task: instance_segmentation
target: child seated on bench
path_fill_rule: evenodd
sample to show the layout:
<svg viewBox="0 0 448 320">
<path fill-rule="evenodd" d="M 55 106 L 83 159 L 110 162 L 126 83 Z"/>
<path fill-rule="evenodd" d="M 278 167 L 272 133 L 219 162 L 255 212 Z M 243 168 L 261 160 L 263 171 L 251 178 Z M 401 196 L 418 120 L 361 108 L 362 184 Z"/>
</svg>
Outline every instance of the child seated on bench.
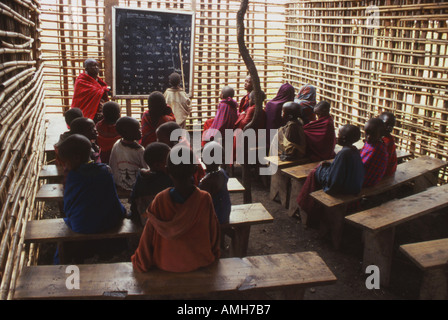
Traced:
<svg viewBox="0 0 448 320">
<path fill-rule="evenodd" d="M 120 135 L 116 132 L 116 123 L 120 116 L 120 106 L 116 102 L 110 101 L 103 104 L 103 119 L 96 124 L 96 128 L 98 133 L 97 140 L 98 145 L 100 148 L 100 154 L 101 162 L 107 164 L 109 163 L 110 155 L 112 148 L 116 141 L 120 139 Z"/>
<path fill-rule="evenodd" d="M 60 135 L 59 143 L 61 142 L 70 135 L 70 126 L 72 121 L 77 118 L 82 118 L 83 116 L 82 110 L 78 108 L 74 107 L 75 108 L 71 108 L 64 113 L 64 117 L 66 125 L 69 130 L 65 132 Z"/>
<path fill-rule="evenodd" d="M 130 207 L 131 213 L 131 219 L 144 225 L 146 221 L 146 217 L 145 215 L 147 209 L 156 195 L 167 188 L 173 186 L 173 183 L 166 171 L 166 164 L 170 149 L 169 145 L 159 142 L 153 142 L 147 146 L 144 152 L 144 159 L 150 169 L 141 169 L 137 176 L 129 201 L 131 205 Z"/>
<path fill-rule="evenodd" d="M 68 227 L 75 232 L 82 233 L 99 233 L 112 228 L 120 224 L 126 215 L 126 210 L 123 206 L 118 198 L 110 168 L 105 164 L 93 162 L 90 158 L 91 144 L 87 138 L 78 134 L 73 134 L 62 142 L 59 148 L 59 155 L 64 167 L 68 169 L 68 173 L 65 186 L 63 199 L 65 216 L 64 220 Z M 64 248 L 65 254 L 77 259 L 84 259 L 89 253 L 96 252 L 91 244 L 100 242 L 92 242 L 84 243 L 85 244 L 78 243 L 69 245 L 74 250 L 69 255 L 68 244 Z M 83 250 L 75 250 L 76 246 L 82 246 Z"/>
<path fill-rule="evenodd" d="M 384 175 L 385 177 L 394 175 L 397 168 L 397 160 L 396 147 L 394 138 L 391 134 L 395 125 L 396 119 L 394 114 L 390 112 L 384 112 L 380 114 L 379 118 L 384 122 L 385 126 L 385 133 L 382 139 L 386 147 L 388 154 L 388 162 L 386 171 Z"/>
<path fill-rule="evenodd" d="M 325 161 L 321 163 L 313 170 L 309 174 L 297 198 L 300 209 L 306 212 L 308 217 L 307 222 L 307 226 L 315 227 L 319 221 L 318 216 L 318 208 L 313 198 L 309 194 L 319 189 L 329 194 L 356 194 L 360 192 L 363 183 L 364 175 L 364 166 L 361 159 L 359 151 L 353 144 L 357 142 L 360 138 L 360 130 L 357 126 L 351 125 L 345 125 L 339 129 L 337 142 L 342 148 L 332 163 Z"/>
<path fill-rule="evenodd" d="M 228 223 L 231 209 L 231 204 L 230 195 L 227 186 L 229 178 L 225 170 L 219 166 L 223 163 L 224 150 L 219 143 L 213 141 L 206 144 L 203 149 L 202 154 L 203 163 L 206 165 L 206 176 L 200 181 L 199 188 L 202 190 L 209 192 L 212 197 L 214 208 L 220 224 Z"/>
<path fill-rule="evenodd" d="M 278 148 L 278 155 L 281 161 L 288 161 L 301 159 L 306 157 L 306 137 L 304 132 L 303 123 L 301 119 L 301 109 L 299 104 L 294 102 L 288 102 L 283 105 L 282 114 L 285 125 L 279 128 L 277 133 L 272 142 L 273 144 L 277 144 Z M 271 146 L 270 155 L 274 155 L 272 150 L 276 150 Z"/>
<path fill-rule="evenodd" d="M 70 131 L 70 126 L 73 120 L 84 117 L 81 109 L 74 107 L 75 108 L 71 108 L 64 113 L 65 122 L 69 130 L 61 134 L 58 141 L 54 146 L 56 157 L 55 156 L 55 161 L 56 165 L 61 165 L 60 160 L 58 156 L 58 150 L 59 146 L 66 138 L 70 136 L 71 132 Z"/>
<path fill-rule="evenodd" d="M 233 99 L 234 95 L 234 89 L 229 86 L 225 86 L 221 91 L 220 98 L 221 100 L 218 105 L 215 117 L 207 120 L 204 124 L 204 129 L 202 137 L 202 147 L 209 141 L 215 141 L 215 135 L 219 132 L 221 136 L 222 141 L 218 141 L 222 144 L 220 145 L 225 145 L 225 129 L 233 129 L 236 121 L 238 118 L 237 111 L 238 113 L 238 103 Z"/>
<path fill-rule="evenodd" d="M 182 146 L 176 146 L 171 149 L 167 162 L 167 170 L 174 183 L 174 187 L 164 190 L 155 197 L 147 211 L 148 219 L 145 226 L 137 249 L 131 259 L 134 269 L 138 272 L 147 272 L 153 267 L 172 272 L 189 272 L 210 264 L 220 257 L 220 226 L 213 207 L 213 202 L 210 194 L 197 188 L 192 182 L 192 177 L 197 167 L 193 162 L 194 154 L 190 148 Z"/>
<path fill-rule="evenodd" d="M 375 185 L 380 182 L 386 172 L 388 161 L 388 153 L 382 138 L 385 132 L 385 126 L 383 121 L 378 118 L 371 118 L 365 125 L 365 143 L 361 151 L 361 158 L 364 165 L 365 173 L 363 187 L 370 187 Z"/>
<path fill-rule="evenodd" d="M 114 145 L 112 149 L 109 162 L 117 189 L 119 193 L 124 192 L 131 192 L 136 180 L 138 172 L 143 168 L 147 169 L 148 167 L 143 157 L 144 151 L 145 150 L 138 142 L 141 137 L 140 123 L 135 118 L 129 117 L 121 117 L 116 124 L 116 129 L 121 137 Z"/>
<path fill-rule="evenodd" d="M 176 140 L 171 140 L 171 134 L 176 130 L 182 130 L 179 125 L 175 122 L 166 122 L 159 127 L 156 131 L 157 141 L 167 144 L 171 149 L 175 146 L 183 146 L 187 147 L 191 149 L 191 145 L 184 135 L 178 136 Z M 198 166 L 193 176 L 195 186 L 198 186 L 200 181 L 205 175 L 205 171 L 202 166 Z M 199 159 L 195 158 L 197 160 L 196 163 L 199 164 Z"/>
<path fill-rule="evenodd" d="M 156 141 L 156 131 L 158 127 L 162 124 L 166 122 L 172 121 L 176 121 L 171 107 L 167 105 L 166 100 L 163 94 L 159 91 L 155 91 L 150 94 L 148 98 L 148 109 L 142 115 L 141 121 L 142 131 L 142 137 L 140 143 L 144 148 L 151 143 Z"/>
<path fill-rule="evenodd" d="M 70 134 L 79 134 L 84 136 L 91 141 L 91 152 L 90 159 L 97 163 L 101 162 L 100 153 L 100 149 L 96 142 L 97 140 L 97 132 L 96 128 L 95 123 L 92 119 L 83 117 L 74 119 L 71 123 Z"/>
<path fill-rule="evenodd" d="M 332 159 L 336 156 L 334 150 L 336 142 L 334 122 L 330 114 L 330 104 L 326 101 L 322 101 L 315 106 L 314 111 L 318 119 L 303 126 L 306 138 L 307 154 L 311 162 L 314 162 Z"/>
</svg>

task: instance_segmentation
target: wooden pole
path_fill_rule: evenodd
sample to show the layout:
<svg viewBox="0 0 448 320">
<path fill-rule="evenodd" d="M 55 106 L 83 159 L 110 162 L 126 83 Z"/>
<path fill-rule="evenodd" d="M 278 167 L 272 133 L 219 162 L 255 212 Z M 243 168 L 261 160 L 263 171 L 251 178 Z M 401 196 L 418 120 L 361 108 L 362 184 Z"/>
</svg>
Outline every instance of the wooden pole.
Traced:
<svg viewBox="0 0 448 320">
<path fill-rule="evenodd" d="M 244 19 L 248 6 L 248 0 L 242 0 L 241 3 L 240 8 L 237 14 L 237 34 L 238 48 L 251 77 L 254 89 L 255 99 L 255 111 L 252 119 L 243 130 L 252 129 L 256 128 L 262 107 L 262 94 L 258 72 L 254 62 L 245 44 L 245 32 Z M 248 157 L 246 157 L 249 146 L 244 142 L 244 162 L 242 166 L 243 170 L 243 186 L 245 187 L 244 198 L 244 203 L 252 203 L 251 190 L 251 186 L 250 165 L 247 163 Z"/>
</svg>

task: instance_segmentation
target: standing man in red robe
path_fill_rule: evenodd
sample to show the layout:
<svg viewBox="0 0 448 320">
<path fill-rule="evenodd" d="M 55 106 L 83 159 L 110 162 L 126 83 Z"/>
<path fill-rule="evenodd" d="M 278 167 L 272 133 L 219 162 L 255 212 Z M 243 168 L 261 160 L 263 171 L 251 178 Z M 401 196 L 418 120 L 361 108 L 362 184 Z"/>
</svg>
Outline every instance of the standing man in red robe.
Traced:
<svg viewBox="0 0 448 320">
<path fill-rule="evenodd" d="M 92 119 L 96 123 L 103 118 L 102 109 L 103 104 L 109 100 L 108 95 L 109 90 L 107 84 L 98 76 L 99 72 L 99 63 L 94 59 L 89 58 L 85 60 L 84 65 L 85 71 L 78 76 L 75 82 L 74 89 L 74 93 L 72 101 L 71 108 L 77 107 L 82 110 L 84 117 Z"/>
</svg>

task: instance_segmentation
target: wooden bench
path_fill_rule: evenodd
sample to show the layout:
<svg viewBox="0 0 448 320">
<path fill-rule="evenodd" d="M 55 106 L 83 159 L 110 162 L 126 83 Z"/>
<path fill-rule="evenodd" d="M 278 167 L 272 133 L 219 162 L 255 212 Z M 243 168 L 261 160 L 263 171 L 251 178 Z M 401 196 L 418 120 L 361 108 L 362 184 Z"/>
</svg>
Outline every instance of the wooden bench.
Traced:
<svg viewBox="0 0 448 320">
<path fill-rule="evenodd" d="M 353 214 L 345 217 L 345 220 L 352 225 L 362 228 L 363 232 L 364 248 L 363 269 L 370 265 L 377 265 L 381 271 L 381 284 L 385 286 L 389 285 L 395 233 L 395 227 L 405 222 L 439 210 L 448 207 L 448 184 L 445 185 L 433 187 L 423 192 L 404 198 L 387 202 L 380 206 Z"/>
<path fill-rule="evenodd" d="M 314 162 L 281 169 L 282 174 L 289 178 L 290 178 L 290 196 L 288 200 L 288 215 L 292 216 L 296 213 L 299 208 L 297 202 L 297 196 L 300 192 L 306 179 L 311 171 L 317 167 L 321 162 Z M 404 160 L 412 156 L 412 154 L 408 152 L 401 150 L 397 150 L 397 158 L 400 163 Z M 305 222 L 307 217 L 304 214 L 301 219 Z M 336 151 L 340 151 L 340 148 L 334 150 Z M 330 163 L 334 160 L 329 160 Z"/>
<path fill-rule="evenodd" d="M 54 160 L 55 156 L 54 144 L 58 142 L 61 134 L 68 130 L 67 126 L 65 122 L 65 118 L 60 114 L 48 114 L 45 115 L 47 123 L 46 134 L 45 148 L 45 152 L 47 156 L 47 161 Z"/>
<path fill-rule="evenodd" d="M 67 226 L 62 218 L 57 219 L 45 219 L 28 221 L 24 237 L 25 243 L 40 243 L 57 242 L 60 249 L 60 260 L 63 261 L 63 247 L 61 243 L 71 241 L 79 241 L 100 239 L 121 238 L 127 238 L 140 235 L 142 228 L 128 219 L 124 219 L 122 225 L 102 233 L 92 234 L 85 234 L 74 232 Z M 274 219 L 261 203 L 234 205 L 232 207 L 228 224 L 222 225 L 222 230 L 230 233 L 232 237 L 230 255 L 235 256 L 242 257 L 246 255 L 248 246 L 251 226 L 259 224 L 272 223 Z"/>
<path fill-rule="evenodd" d="M 60 182 L 63 178 L 64 173 L 64 169 L 60 166 L 56 165 L 44 165 L 41 170 L 39 174 L 39 179 L 45 179 L 54 182 Z"/>
<path fill-rule="evenodd" d="M 276 167 L 275 173 L 271 175 L 270 188 L 270 195 L 269 193 L 270 200 L 276 200 L 277 196 L 282 206 L 287 207 L 288 205 L 287 201 L 288 201 L 290 190 L 289 177 L 282 174 L 281 169 L 287 168 L 301 164 L 309 163 L 310 160 L 308 158 L 304 159 L 288 161 L 283 161 L 277 156 L 271 156 L 263 158 L 271 165 Z"/>
<path fill-rule="evenodd" d="M 67 278 L 72 274 L 66 272 L 68 266 L 64 265 L 52 266 L 27 266 L 22 269 L 14 293 L 14 299 L 159 299 L 252 299 L 259 299 L 264 298 L 273 292 L 282 294 L 276 298 L 287 299 L 303 299 L 306 288 L 334 284 L 337 279 L 322 259 L 314 251 L 289 254 L 279 254 L 238 258 L 230 258 L 220 259 L 211 265 L 188 273 L 174 273 L 155 269 L 145 273 L 138 273 L 134 271 L 131 262 L 88 265 L 79 265 L 79 289 L 68 289 L 66 285 Z"/>
<path fill-rule="evenodd" d="M 251 227 L 253 225 L 268 223 L 272 223 L 274 219 L 271 215 L 261 203 L 252 203 L 250 204 L 232 205 L 231 211 L 228 224 L 221 225 L 221 230 L 226 233 L 230 233 L 231 237 L 230 255 L 236 257 L 243 257 L 247 255 L 248 246 Z"/>
<path fill-rule="evenodd" d="M 447 166 L 447 162 L 427 156 L 422 156 L 397 165 L 397 170 L 394 176 L 383 178 L 376 186 L 363 188 L 358 195 L 330 195 L 321 190 L 316 191 L 310 194 L 318 202 L 323 205 L 326 224 L 321 225 L 325 228 L 329 227 L 332 234 L 333 245 L 338 250 L 340 243 L 344 218 L 346 211 L 347 205 L 366 197 L 376 196 L 391 190 L 409 182 L 414 181 L 414 193 L 419 192 L 437 184 L 438 174 L 440 169 Z"/>
<path fill-rule="evenodd" d="M 440 240 L 435 240 L 403 245 L 400 246 L 400 251 L 402 252 L 414 262 L 423 272 L 423 277 L 420 290 L 420 299 L 425 300 L 448 300 L 448 239 L 438 239 Z"/>
<path fill-rule="evenodd" d="M 63 185 L 59 183 L 49 183 L 47 184 L 43 184 L 36 194 L 36 201 L 63 201 Z M 243 185 L 239 182 L 237 178 L 230 178 L 228 182 L 228 189 L 230 193 L 237 193 L 244 192 L 245 189 Z M 119 193 L 120 198 L 124 198 L 130 196 L 127 192 L 125 193 Z"/>
<path fill-rule="evenodd" d="M 143 229 L 141 226 L 128 219 L 124 219 L 121 225 L 101 233 L 89 234 L 78 233 L 71 230 L 62 218 L 55 219 L 45 219 L 28 221 L 25 232 L 24 239 L 24 243 L 43 243 L 58 242 L 58 249 L 59 259 L 63 264 L 65 260 L 63 242 L 79 241 L 83 241 L 103 239 L 111 239 L 122 238 L 139 237 Z"/>
</svg>

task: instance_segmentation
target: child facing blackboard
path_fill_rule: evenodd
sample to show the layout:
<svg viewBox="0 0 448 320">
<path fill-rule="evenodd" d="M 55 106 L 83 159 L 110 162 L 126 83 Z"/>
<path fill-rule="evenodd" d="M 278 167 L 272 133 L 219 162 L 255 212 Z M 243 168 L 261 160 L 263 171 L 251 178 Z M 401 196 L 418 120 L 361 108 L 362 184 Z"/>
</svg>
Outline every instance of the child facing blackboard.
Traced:
<svg viewBox="0 0 448 320">
<path fill-rule="evenodd" d="M 181 86 L 181 77 L 178 73 L 174 72 L 169 77 L 169 88 L 164 92 L 164 96 L 167 104 L 172 108 L 176 121 L 183 130 L 186 124 L 186 120 L 191 112 L 191 102 L 188 96 L 184 90 Z"/>
</svg>

